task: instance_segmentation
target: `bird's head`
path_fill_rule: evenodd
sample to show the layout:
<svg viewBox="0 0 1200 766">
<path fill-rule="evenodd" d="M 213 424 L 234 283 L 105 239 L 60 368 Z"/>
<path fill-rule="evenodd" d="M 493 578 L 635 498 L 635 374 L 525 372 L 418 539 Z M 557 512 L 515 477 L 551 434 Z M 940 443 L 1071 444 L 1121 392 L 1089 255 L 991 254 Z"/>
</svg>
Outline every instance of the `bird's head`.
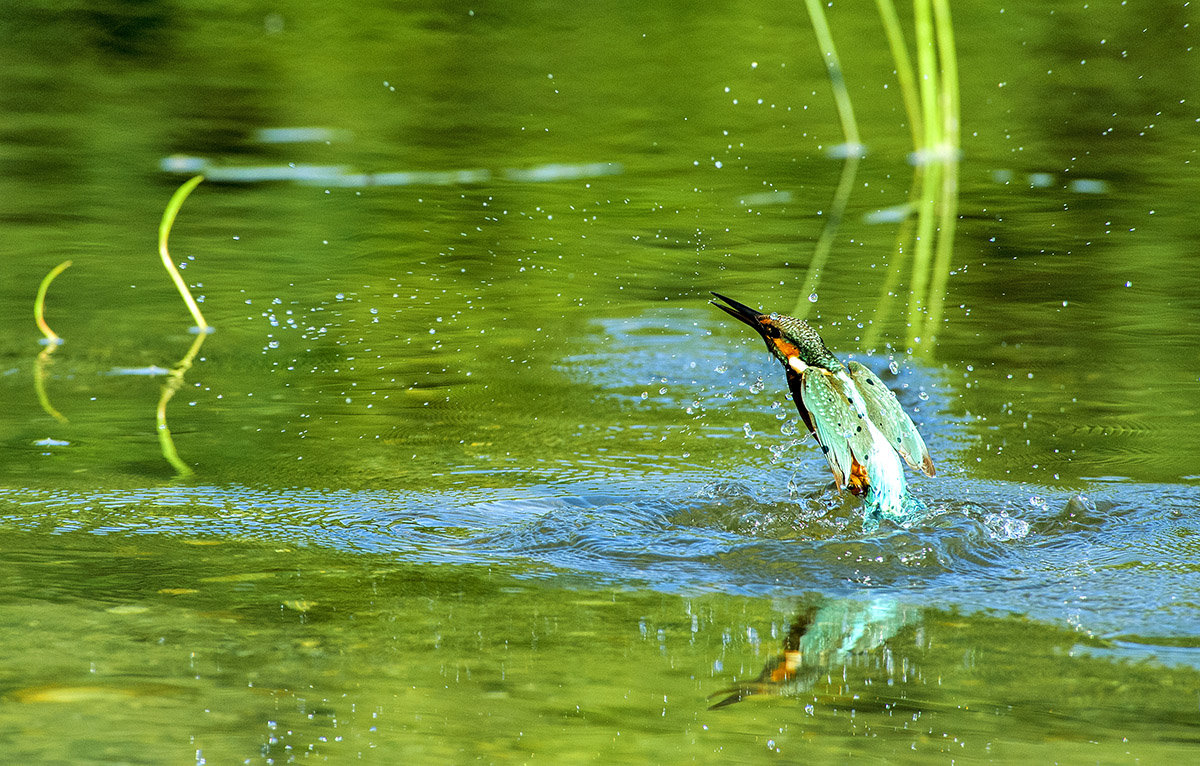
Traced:
<svg viewBox="0 0 1200 766">
<path fill-rule="evenodd" d="M 806 321 L 786 315 L 775 313 L 766 314 L 714 292 L 714 296 L 720 301 L 709 301 L 714 305 L 758 332 L 766 344 L 768 349 L 783 365 L 801 373 L 806 366 L 815 366 L 834 371 L 841 369 L 842 365 L 827 348 L 817 332 Z"/>
</svg>

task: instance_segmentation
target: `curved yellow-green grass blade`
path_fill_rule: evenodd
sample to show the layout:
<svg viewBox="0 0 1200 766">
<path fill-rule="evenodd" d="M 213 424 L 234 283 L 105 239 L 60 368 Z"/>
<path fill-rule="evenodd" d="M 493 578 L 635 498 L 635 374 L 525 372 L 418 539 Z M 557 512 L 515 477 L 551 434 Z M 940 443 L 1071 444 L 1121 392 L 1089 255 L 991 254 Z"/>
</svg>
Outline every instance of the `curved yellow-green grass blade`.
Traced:
<svg viewBox="0 0 1200 766">
<path fill-rule="evenodd" d="M 35 320 L 37 325 L 48 343 L 52 346 L 58 345 L 62 339 L 49 327 L 44 318 L 44 304 L 50 283 L 66 269 L 72 265 L 72 261 L 67 260 L 54 267 L 43 279 L 37 292 L 34 309 Z"/>
<path fill-rule="evenodd" d="M 184 201 L 194 188 L 205 178 L 201 174 L 190 179 L 177 189 L 166 206 L 160 224 L 158 242 L 160 256 L 164 265 L 195 321 L 200 332 L 205 333 L 210 329 L 188 287 L 172 261 L 168 249 L 168 238 L 175 219 Z"/>
</svg>

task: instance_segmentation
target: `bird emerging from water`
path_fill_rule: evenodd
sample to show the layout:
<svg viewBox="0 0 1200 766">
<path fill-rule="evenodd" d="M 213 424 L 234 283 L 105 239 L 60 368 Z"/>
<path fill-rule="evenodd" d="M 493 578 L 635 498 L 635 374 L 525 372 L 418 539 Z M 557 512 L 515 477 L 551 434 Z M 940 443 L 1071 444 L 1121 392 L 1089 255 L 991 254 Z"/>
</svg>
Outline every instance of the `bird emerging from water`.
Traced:
<svg viewBox="0 0 1200 766">
<path fill-rule="evenodd" d="M 893 520 L 909 520 L 904 470 L 901 461 L 931 477 L 936 473 L 923 439 L 895 396 L 877 376 L 856 360 L 843 365 L 828 349 L 816 331 L 806 321 L 775 313 L 765 314 L 715 292 L 713 304 L 759 333 L 773 356 L 783 364 L 791 396 L 804 423 L 817 440 L 833 472 L 835 484 L 865 498 L 868 509 Z"/>
</svg>

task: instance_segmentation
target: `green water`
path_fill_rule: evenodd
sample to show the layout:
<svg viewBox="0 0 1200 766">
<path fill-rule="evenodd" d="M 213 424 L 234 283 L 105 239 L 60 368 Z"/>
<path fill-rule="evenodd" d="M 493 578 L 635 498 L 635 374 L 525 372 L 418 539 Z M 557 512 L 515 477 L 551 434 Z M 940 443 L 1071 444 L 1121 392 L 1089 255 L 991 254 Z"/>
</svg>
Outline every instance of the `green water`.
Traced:
<svg viewBox="0 0 1200 766">
<path fill-rule="evenodd" d="M 1187 762 L 1200 747 L 1200 410 L 1200 279 L 1194 7 L 1100 3 L 954 4 L 963 119 L 957 228 L 936 346 L 912 351 L 902 307 L 875 319 L 899 227 L 885 213 L 905 202 L 913 177 L 911 134 L 874 4 L 837 2 L 826 8 L 867 149 L 811 313 L 831 348 L 879 370 L 926 436 L 939 476 L 909 478 L 929 516 L 906 527 L 864 528 L 858 501 L 836 495 L 814 442 L 800 439 L 781 373 L 757 340 L 705 302 L 710 289 L 769 310 L 792 310 L 843 169 L 829 152 L 844 140 L 804 4 L 406 5 L 283 6 L 16 3 L 0 23 L 0 623 L 0 763 L 575 762 Z M 200 167 L 210 176 L 183 205 L 170 248 L 213 327 L 165 412 L 185 476 L 165 458 L 154 418 L 165 378 L 197 336 L 154 251 L 158 219 L 173 190 Z M 812 617 L 794 679 L 710 711 L 778 659 L 792 626 Z M 48 291 L 46 321 L 66 341 L 41 364 L 32 301 L 44 274 L 72 259 Z"/>
</svg>

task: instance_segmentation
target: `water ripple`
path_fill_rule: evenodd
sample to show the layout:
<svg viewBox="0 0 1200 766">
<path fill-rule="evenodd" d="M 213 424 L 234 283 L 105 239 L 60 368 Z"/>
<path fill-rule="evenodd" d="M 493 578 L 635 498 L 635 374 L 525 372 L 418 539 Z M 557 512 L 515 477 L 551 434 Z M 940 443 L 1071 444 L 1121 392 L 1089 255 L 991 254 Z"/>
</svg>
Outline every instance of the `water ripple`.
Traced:
<svg viewBox="0 0 1200 766">
<path fill-rule="evenodd" d="M 514 563 L 532 577 L 574 573 L 617 585 L 637 585 L 669 592 L 717 591 L 790 597 L 816 591 L 832 596 L 875 594 L 938 607 L 1015 613 L 1070 626 L 1091 635 L 1157 643 L 1192 636 L 1200 614 L 1194 583 L 1200 568 L 1200 534 L 1194 512 L 1200 491 L 1184 486 L 1113 485 L 1093 498 L 1028 486 L 947 478 L 917 486 L 931 513 L 908 527 L 885 524 L 868 533 L 854 501 L 823 487 L 797 497 L 749 482 L 704 482 L 697 476 L 624 481 L 569 494 L 563 486 L 450 493 L 296 490 L 270 491 L 238 487 L 167 487 L 89 492 L 0 489 L 0 523 L 7 527 L 36 528 L 55 534 L 222 536 L 319 545 L 435 563 Z M 1024 537 L 997 528 L 997 517 L 1028 525 Z"/>
</svg>

